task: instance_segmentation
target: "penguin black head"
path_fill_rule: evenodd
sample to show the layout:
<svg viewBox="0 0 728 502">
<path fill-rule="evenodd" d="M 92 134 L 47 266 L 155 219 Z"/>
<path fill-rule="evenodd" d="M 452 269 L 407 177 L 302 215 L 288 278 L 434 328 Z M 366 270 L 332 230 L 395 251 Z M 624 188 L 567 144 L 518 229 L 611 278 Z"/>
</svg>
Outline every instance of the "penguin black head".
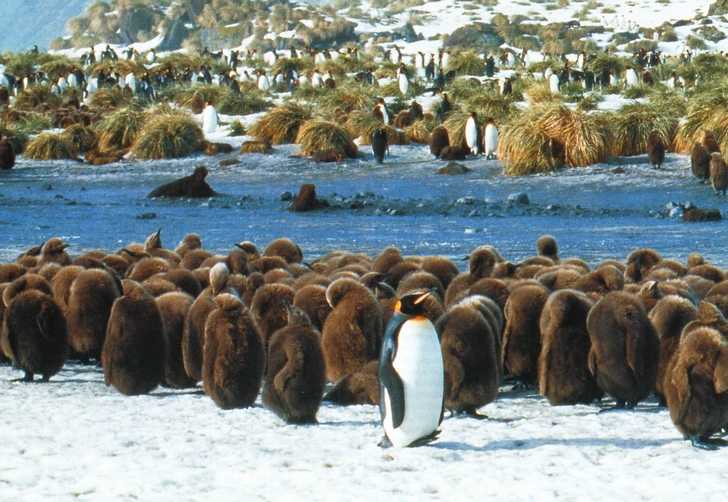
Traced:
<svg viewBox="0 0 728 502">
<path fill-rule="evenodd" d="M 395 307 L 395 311 L 406 315 L 410 315 L 414 316 L 423 315 L 424 309 L 424 300 L 433 293 L 430 291 L 424 292 L 420 291 L 418 292 L 410 293 L 400 298 Z"/>
</svg>

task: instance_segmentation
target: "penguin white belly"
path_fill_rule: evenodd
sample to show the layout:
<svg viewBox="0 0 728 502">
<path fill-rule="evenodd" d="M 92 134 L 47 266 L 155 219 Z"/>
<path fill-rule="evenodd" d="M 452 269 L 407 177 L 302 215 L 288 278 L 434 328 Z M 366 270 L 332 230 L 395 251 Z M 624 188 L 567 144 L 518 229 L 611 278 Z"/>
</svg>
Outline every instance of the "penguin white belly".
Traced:
<svg viewBox="0 0 728 502">
<path fill-rule="evenodd" d="M 403 324 L 398 336 L 396 355 L 392 365 L 403 383 L 405 408 L 403 422 L 398 428 L 394 428 L 392 422 L 392 407 L 388 391 L 384 389 L 385 416 L 383 422 L 385 433 L 394 447 L 405 447 L 417 440 L 433 433 L 439 425 L 443 405 L 444 387 L 444 368 L 441 350 L 435 327 L 425 318 L 415 318 Z"/>
<path fill-rule="evenodd" d="M 559 79 L 557 75 L 556 74 L 552 74 L 549 78 L 549 83 L 550 89 L 552 93 L 559 93 Z"/>
<path fill-rule="evenodd" d="M 408 92 L 409 85 L 409 81 L 406 75 L 402 74 L 400 74 L 398 78 L 398 80 L 399 88 L 402 94 L 406 96 Z"/>
<path fill-rule="evenodd" d="M 212 106 L 207 106 L 203 111 L 203 133 L 214 133 L 218 128 L 218 117 L 217 110 Z"/>
<path fill-rule="evenodd" d="M 498 144 L 498 130 L 494 125 L 490 124 L 486 126 L 485 133 L 485 150 L 486 158 L 495 157 L 496 155 Z"/>
<path fill-rule="evenodd" d="M 636 73 L 634 69 L 631 69 L 627 71 L 626 76 L 626 82 L 628 86 L 634 86 L 638 85 L 638 79 Z"/>
<path fill-rule="evenodd" d="M 477 138 L 477 127 L 473 118 L 469 117 L 466 123 L 465 133 L 466 143 L 469 148 L 473 154 L 477 156 L 480 153 Z"/>
</svg>

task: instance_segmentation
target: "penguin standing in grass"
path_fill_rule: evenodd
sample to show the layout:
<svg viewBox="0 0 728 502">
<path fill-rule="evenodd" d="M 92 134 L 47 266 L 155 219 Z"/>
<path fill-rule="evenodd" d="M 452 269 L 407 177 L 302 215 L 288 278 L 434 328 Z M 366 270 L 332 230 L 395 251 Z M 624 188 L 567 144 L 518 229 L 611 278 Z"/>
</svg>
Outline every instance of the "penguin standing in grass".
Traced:
<svg viewBox="0 0 728 502">
<path fill-rule="evenodd" d="M 485 151 L 486 159 L 495 159 L 497 155 L 498 139 L 498 130 L 494 123 L 494 118 L 488 118 L 486 127 L 485 128 Z"/>
<path fill-rule="evenodd" d="M 473 155 L 478 156 L 481 152 L 482 137 L 478 123 L 476 112 L 471 112 L 470 117 L 467 119 L 465 127 L 465 137 L 467 145 Z"/>
<path fill-rule="evenodd" d="M 401 298 L 395 306 L 395 312 L 387 327 L 379 363 L 380 397 L 380 411 L 386 436 L 380 445 L 398 447 L 417 446 L 427 443 L 436 438 L 444 409 L 444 365 L 438 336 L 434 325 L 423 315 L 425 300 L 432 292 L 409 294 Z"/>
<path fill-rule="evenodd" d="M 377 128 L 372 135 L 371 144 L 372 142 L 372 152 L 375 158 L 378 163 L 382 164 L 384 159 L 385 153 L 389 153 L 388 142 L 386 132 L 384 128 Z"/>
</svg>

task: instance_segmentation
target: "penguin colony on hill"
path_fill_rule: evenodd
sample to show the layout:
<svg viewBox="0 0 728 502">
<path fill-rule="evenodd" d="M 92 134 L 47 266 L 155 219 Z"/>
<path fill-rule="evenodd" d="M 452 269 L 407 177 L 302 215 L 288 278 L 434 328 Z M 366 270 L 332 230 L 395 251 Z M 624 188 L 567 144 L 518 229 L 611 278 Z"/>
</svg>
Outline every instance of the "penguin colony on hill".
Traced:
<svg viewBox="0 0 728 502">
<path fill-rule="evenodd" d="M 608 260 L 593 267 L 578 258 L 562 258 L 555 238 L 543 235 L 537 242 L 536 255 L 513 264 L 490 245 L 472 250 L 465 273 L 444 256 L 403 256 L 396 247 L 388 247 L 375 257 L 339 251 L 306 262 L 301 248 L 288 239 L 275 240 L 261 253 L 251 241 L 231 245 L 228 254 L 216 254 L 204 249 L 198 234 L 187 235 L 175 250 L 164 248 L 159 230 L 142 243 L 131 243 L 114 254 L 95 249 L 72 259 L 66 242 L 55 237 L 0 266 L 0 350 L 24 374 L 23 381 L 49 380 L 61 370 L 68 359 L 101 363 L 106 384 L 127 395 L 146 394 L 157 387 L 188 388 L 199 385 L 223 409 L 250 407 L 261 395 L 263 405 L 289 424 L 314 424 L 322 401 L 343 405 L 379 403 L 386 441 L 396 446 L 418 445 L 435 439 L 443 416 L 483 418 L 483 408 L 494 401 L 506 382 L 538 391 L 553 405 L 591 404 L 608 394 L 620 408 L 637 408 L 654 393 L 660 405 L 667 405 L 676 428 L 698 448 L 716 448 L 721 442 L 711 437 L 728 427 L 728 279 L 725 272 L 692 253 L 685 263 L 663 258 L 652 249 L 636 249 L 624 261 Z"/>
</svg>

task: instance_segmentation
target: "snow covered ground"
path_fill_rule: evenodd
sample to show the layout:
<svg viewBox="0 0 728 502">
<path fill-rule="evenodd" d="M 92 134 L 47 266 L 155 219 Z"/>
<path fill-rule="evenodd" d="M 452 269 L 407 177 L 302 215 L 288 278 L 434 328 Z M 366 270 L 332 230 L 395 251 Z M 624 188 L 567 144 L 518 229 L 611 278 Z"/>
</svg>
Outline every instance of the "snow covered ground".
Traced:
<svg viewBox="0 0 728 502">
<path fill-rule="evenodd" d="M 288 426 L 258 403 L 251 409 L 222 411 L 200 391 L 175 391 L 160 388 L 148 396 L 125 397 L 105 385 L 99 368 L 69 365 L 47 384 L 10 382 L 20 374 L 7 367 L 0 368 L 0 413 L 4 421 L 0 433 L 0 486 L 3 500 L 370 500 L 384 496 L 388 500 L 554 500 L 720 500 L 724 500 L 728 482 L 725 466 L 728 450 L 709 452 L 693 449 L 673 426 L 667 411 L 650 402 L 639 405 L 635 411 L 603 412 L 596 406 L 553 407 L 533 393 L 513 393 L 505 386 L 496 402 L 481 409 L 489 418 L 485 420 L 445 418 L 438 441 L 429 446 L 411 449 L 380 449 L 377 444 L 383 434 L 376 406 L 337 407 L 325 404 L 318 413 L 318 426 Z"/>
</svg>

